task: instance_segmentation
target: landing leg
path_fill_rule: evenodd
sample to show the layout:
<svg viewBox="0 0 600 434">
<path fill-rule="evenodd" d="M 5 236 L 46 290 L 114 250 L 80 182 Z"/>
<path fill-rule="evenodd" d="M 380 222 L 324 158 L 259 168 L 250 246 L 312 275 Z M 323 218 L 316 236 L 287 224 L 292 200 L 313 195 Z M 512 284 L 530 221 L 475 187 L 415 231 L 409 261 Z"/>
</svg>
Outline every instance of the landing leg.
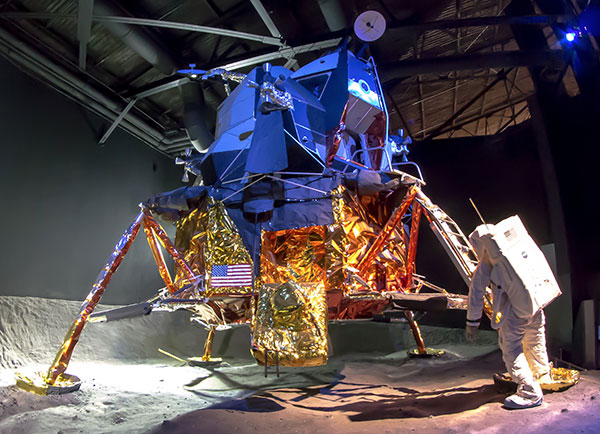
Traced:
<svg viewBox="0 0 600 434">
<path fill-rule="evenodd" d="M 436 357 L 440 356 L 444 354 L 444 350 L 437 350 L 430 348 L 426 348 L 423 341 L 420 330 L 417 323 L 414 319 L 414 315 L 412 311 L 405 311 L 405 315 L 407 319 L 413 335 L 413 337 L 417 346 L 417 350 L 410 350 L 408 353 L 409 357 L 416 357 L 421 358 L 432 357 Z"/>
<path fill-rule="evenodd" d="M 206 362 L 211 360 L 212 346 L 214 338 L 215 331 L 215 327 L 211 326 L 209 330 L 207 338 L 205 342 L 204 351 L 204 353 L 201 360 Z"/>
<path fill-rule="evenodd" d="M 204 347 L 204 353 L 202 357 L 194 357 L 188 358 L 189 364 L 193 366 L 211 366 L 220 364 L 223 360 L 220 358 L 215 358 L 211 357 L 213 340 L 214 340 L 215 330 L 215 326 L 210 326 L 207 338 L 206 339 Z"/>
</svg>

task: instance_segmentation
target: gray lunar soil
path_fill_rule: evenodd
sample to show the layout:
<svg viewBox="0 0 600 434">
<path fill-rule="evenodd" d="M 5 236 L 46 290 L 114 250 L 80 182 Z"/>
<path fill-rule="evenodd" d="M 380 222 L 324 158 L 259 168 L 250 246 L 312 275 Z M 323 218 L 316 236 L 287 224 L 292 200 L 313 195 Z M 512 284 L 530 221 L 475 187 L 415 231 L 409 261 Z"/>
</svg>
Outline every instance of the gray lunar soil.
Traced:
<svg viewBox="0 0 600 434">
<path fill-rule="evenodd" d="M 282 368 L 278 379 L 273 366 L 265 379 L 264 368 L 256 365 L 249 352 L 249 327 L 242 326 L 217 333 L 212 354 L 225 359 L 221 366 L 202 368 L 188 366 L 158 352 L 160 348 L 182 358 L 201 355 L 206 332 L 190 323 L 187 312 L 153 313 L 149 316 L 102 324 L 88 324 L 75 350 L 67 372 L 79 376 L 83 382 L 80 391 L 58 396 L 40 396 L 20 390 L 14 384 L 14 372 L 28 373 L 47 370 L 80 306 L 79 302 L 49 299 L 0 296 L 0 433 L 113 433 L 262 432 L 316 433 L 393 432 L 477 432 L 500 433 L 527 432 L 600 432 L 600 375 L 595 371 L 582 372 L 582 382 L 567 391 L 546 395 L 543 406 L 531 410 L 509 411 L 502 408 L 503 396 L 493 387 L 492 374 L 503 370 L 501 356 L 495 344 L 495 332 L 482 332 L 476 345 L 464 343 L 463 330 L 422 327 L 427 346 L 446 350 L 446 355 L 431 359 L 406 358 L 406 349 L 414 346 L 407 325 L 364 322 L 330 324 L 331 356 L 327 365 L 313 368 Z"/>
</svg>

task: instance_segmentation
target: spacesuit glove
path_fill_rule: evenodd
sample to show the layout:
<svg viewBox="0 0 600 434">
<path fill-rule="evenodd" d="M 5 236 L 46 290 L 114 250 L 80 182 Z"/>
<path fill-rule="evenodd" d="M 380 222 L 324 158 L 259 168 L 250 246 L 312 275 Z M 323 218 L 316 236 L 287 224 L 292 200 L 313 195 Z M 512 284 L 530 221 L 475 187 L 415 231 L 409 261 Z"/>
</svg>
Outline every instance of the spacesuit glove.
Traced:
<svg viewBox="0 0 600 434">
<path fill-rule="evenodd" d="M 473 343 L 476 341 L 478 333 L 479 328 L 479 324 L 475 325 L 472 325 L 467 323 L 465 330 L 465 338 L 468 342 Z"/>
</svg>

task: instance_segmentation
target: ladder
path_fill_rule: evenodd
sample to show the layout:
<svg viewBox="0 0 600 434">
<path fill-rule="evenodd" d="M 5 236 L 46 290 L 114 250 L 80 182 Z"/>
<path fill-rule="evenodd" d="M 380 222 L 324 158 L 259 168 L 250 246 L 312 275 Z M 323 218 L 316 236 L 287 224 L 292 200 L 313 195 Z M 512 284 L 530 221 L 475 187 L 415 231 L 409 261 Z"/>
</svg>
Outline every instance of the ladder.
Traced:
<svg viewBox="0 0 600 434">
<path fill-rule="evenodd" d="M 415 199 L 422 207 L 426 212 L 425 214 L 430 224 L 431 229 L 442 246 L 452 261 L 454 265 L 465 282 L 468 287 L 470 284 L 472 275 L 478 263 L 478 259 L 474 250 L 468 239 L 461 230 L 459 226 L 438 206 L 432 203 L 430 199 L 419 189 L 416 195 Z"/>
</svg>

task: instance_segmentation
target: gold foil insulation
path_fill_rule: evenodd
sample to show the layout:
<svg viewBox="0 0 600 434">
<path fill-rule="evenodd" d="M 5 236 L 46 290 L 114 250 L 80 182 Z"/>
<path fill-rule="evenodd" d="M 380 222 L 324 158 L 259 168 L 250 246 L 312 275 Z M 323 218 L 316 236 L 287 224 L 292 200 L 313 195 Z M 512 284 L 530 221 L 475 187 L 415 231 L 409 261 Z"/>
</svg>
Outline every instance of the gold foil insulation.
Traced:
<svg viewBox="0 0 600 434">
<path fill-rule="evenodd" d="M 172 294 L 204 277 L 205 292 L 199 295 L 196 284 L 184 293 L 179 292 L 174 304 L 165 308 L 183 308 L 195 312 L 197 321 L 211 330 L 203 359 L 209 359 L 215 324 L 252 322 L 252 354 L 261 365 L 312 366 L 324 364 L 327 360 L 327 319 L 349 319 L 370 318 L 388 308 L 391 302 L 386 292 L 419 292 L 420 286 L 414 287 L 413 278 L 421 205 L 414 200 L 418 187 L 361 195 L 341 185 L 331 192 L 332 208 L 334 220 L 332 224 L 262 232 L 260 243 L 260 275 L 255 283 L 257 294 L 253 294 L 252 273 L 248 284 L 226 286 L 214 284 L 216 267 L 242 266 L 254 271 L 251 257 L 236 226 L 222 203 L 207 195 L 200 200 L 198 206 L 177 222 L 175 245 L 145 207 L 118 243 L 108 263 L 103 269 L 81 309 L 80 315 L 74 322 L 44 380 L 47 386 L 61 380 L 83 327 L 142 224 L 160 274 L 168 290 Z M 427 353 L 411 311 L 405 311 L 420 354 Z M 175 278 L 170 276 L 161 248 L 165 249 L 175 262 Z M 412 204 L 412 219 L 410 235 L 405 232 L 403 220 Z M 185 299 L 194 299 L 207 296 L 209 301 L 188 304 L 184 303 Z M 448 300 L 457 306 L 465 304 L 463 299 Z"/>
<path fill-rule="evenodd" d="M 330 320 L 359 319 L 369 319 L 383 311 L 388 306 L 390 302 L 388 298 L 377 292 L 370 292 L 351 294 L 345 294 L 343 290 L 339 289 L 327 290 L 327 298 Z"/>
<path fill-rule="evenodd" d="M 175 241 L 175 246 L 182 254 L 184 259 L 190 266 L 193 272 L 197 275 L 205 275 L 204 253 L 206 238 L 206 232 L 199 216 L 205 211 L 206 205 L 206 200 L 204 200 L 201 205 L 185 217 L 178 220 Z M 177 288 L 181 287 L 181 283 L 184 279 L 183 271 L 175 268 L 175 285 Z"/>
<path fill-rule="evenodd" d="M 412 203 L 416 193 L 416 189 L 412 189 L 414 190 L 407 194 L 401 204 L 393 212 L 382 227 L 378 230 L 377 236 L 373 241 L 357 265 L 360 275 L 364 278 L 368 277 L 370 268 L 376 263 L 379 256 L 383 254 L 387 247 L 390 240 L 398 232 L 398 226 L 401 226 L 401 220 Z M 405 248 L 402 256 L 406 257 L 406 252 Z M 406 268 L 403 275 L 407 274 Z M 405 263 L 409 262 L 405 258 Z"/>
<path fill-rule="evenodd" d="M 262 285 L 259 291 L 255 315 L 253 323 L 252 346 L 252 353 L 259 364 L 290 366 L 313 366 L 325 364 L 327 360 L 327 301 L 323 284 L 315 283 L 297 283 L 292 281 L 279 284 L 270 283 Z"/>
<path fill-rule="evenodd" d="M 580 371 L 563 368 L 557 368 L 551 367 L 551 373 L 552 383 L 541 383 L 540 385 L 544 391 L 561 391 L 566 389 L 578 383 L 580 378 Z"/>
<path fill-rule="evenodd" d="M 380 293 L 387 291 L 407 291 L 412 285 L 412 269 L 406 265 L 416 252 L 416 235 L 412 240 L 409 254 L 406 237 L 401 220 L 413 202 L 415 190 L 398 190 L 393 194 L 360 195 L 340 185 L 332 191 L 333 224 L 262 232 L 260 246 L 260 272 L 257 284 L 281 284 L 288 281 L 322 285 L 327 293 L 330 319 L 368 318 L 382 311 L 389 303 L 388 298 Z M 251 257 L 223 204 L 206 195 L 197 208 L 178 222 L 176 244 L 195 273 L 207 275 L 207 296 L 251 296 L 252 286 L 220 288 L 211 285 L 210 272 L 215 265 L 238 264 L 251 264 Z M 178 270 L 174 284 L 179 289 L 181 276 Z M 223 312 L 228 312 L 227 305 L 222 304 Z M 238 314 L 237 321 L 244 321 Z"/>
<path fill-rule="evenodd" d="M 332 200 L 334 216 L 337 228 L 332 228 L 332 232 L 336 235 L 331 243 L 335 250 L 345 277 L 348 278 L 348 269 L 357 269 L 361 277 L 368 283 L 369 287 L 365 288 L 357 279 L 346 279 L 342 286 L 346 293 L 359 292 L 367 290 L 386 291 L 399 290 L 403 285 L 402 280 L 406 273 L 406 263 L 407 255 L 402 227 L 398 224 L 386 231 L 385 240 L 381 237 L 383 228 L 389 217 L 385 202 L 371 196 L 361 197 L 340 185 L 334 192 Z M 403 216 L 398 212 L 399 218 Z"/>
<path fill-rule="evenodd" d="M 413 206 L 412 236 L 408 239 L 401 221 L 414 201 L 417 188 L 362 196 L 341 185 L 331 192 L 334 224 L 262 232 L 260 247 L 260 274 L 257 282 L 258 298 L 254 299 L 252 290 L 253 263 L 239 232 L 222 202 L 206 195 L 188 215 L 178 221 L 176 240 L 174 245 L 148 209 L 144 209 L 119 242 L 111 258 L 99 276 L 47 374 L 48 384 L 52 384 L 64 372 L 83 327 L 142 224 L 159 271 L 170 294 L 197 281 L 199 276 L 205 277 L 205 293 L 199 294 L 195 284 L 186 293 L 178 293 L 173 309 L 183 307 L 196 313 L 198 322 L 207 326 L 229 323 L 244 323 L 252 318 L 254 355 L 261 364 L 278 363 L 283 366 L 307 366 L 324 364 L 327 359 L 327 319 L 371 318 L 389 307 L 390 300 L 385 291 L 411 291 L 420 211 L 420 205 Z M 243 266 L 247 270 L 249 284 L 223 286 L 231 281 L 219 274 L 220 284 L 216 286 L 214 272 L 232 266 Z M 419 330 L 410 313 L 407 317 L 420 351 L 424 349 Z M 170 276 L 161 247 L 167 251 L 175 263 L 175 279 Z M 207 303 L 183 303 L 187 298 L 210 297 Z"/>
<path fill-rule="evenodd" d="M 325 283 L 327 266 L 325 243 L 326 226 L 312 226 L 303 228 L 268 232 L 263 232 L 261 250 L 261 283 L 281 283 L 291 280 L 304 283 Z"/>
<path fill-rule="evenodd" d="M 410 236 L 406 269 L 406 275 L 404 279 L 405 286 L 412 286 L 414 269 L 415 265 L 417 245 L 419 231 L 419 227 L 422 211 L 422 207 L 415 201 L 413 201 L 413 208 L 412 212 Z M 399 208 L 398 212 L 407 212 L 402 210 L 403 206 L 407 206 L 407 200 Z M 395 226 L 399 223 L 395 223 Z"/>
<path fill-rule="evenodd" d="M 361 196 L 340 185 L 332 193 L 332 204 L 335 223 L 325 226 L 316 226 L 268 232 L 263 232 L 261 247 L 261 283 L 281 283 L 291 280 L 301 283 L 322 283 L 326 290 L 329 309 L 328 319 L 346 319 L 369 318 L 385 309 L 389 303 L 389 299 L 381 293 L 387 291 L 406 291 L 412 270 L 406 267 L 408 257 L 401 220 L 413 202 L 415 191 L 411 190 L 391 212 L 385 198 L 377 196 Z M 416 235 L 412 242 L 412 259 L 416 250 Z"/>
<path fill-rule="evenodd" d="M 207 276 L 206 296 L 219 295 L 250 295 L 252 291 L 252 285 L 240 286 L 211 286 L 211 274 L 214 266 L 227 265 L 252 264 L 251 258 L 234 223 L 228 214 L 222 202 L 218 202 L 207 196 L 199 206 L 177 224 L 176 245 L 183 253 L 185 260 L 196 274 Z M 180 288 L 185 285 L 181 283 L 185 277 L 178 267 L 176 274 L 175 285 Z"/>
<path fill-rule="evenodd" d="M 390 299 L 381 292 L 390 291 L 411 291 L 412 277 L 421 209 L 414 199 L 418 189 L 410 188 L 401 199 L 395 198 L 397 205 L 392 207 L 385 196 L 361 196 L 341 186 L 332 191 L 332 201 L 335 223 L 327 226 L 316 226 L 268 232 L 263 232 L 261 248 L 261 287 L 254 324 L 254 355 L 263 364 L 266 356 L 269 364 L 278 359 L 281 364 L 294 366 L 318 364 L 324 358 L 318 352 L 303 350 L 306 346 L 301 342 L 311 342 L 311 347 L 324 348 L 325 343 L 316 335 L 300 338 L 297 332 L 306 321 L 305 310 L 309 310 L 298 296 L 298 285 L 309 285 L 326 290 L 327 319 L 371 318 L 389 306 Z M 407 251 L 402 219 L 413 204 L 413 221 L 409 246 Z M 420 332 L 411 312 L 407 311 L 407 318 L 421 354 L 426 352 Z M 313 317 L 317 318 L 317 312 L 313 312 Z"/>
<path fill-rule="evenodd" d="M 391 206 L 387 197 L 380 196 L 362 196 L 340 185 L 332 191 L 332 204 L 335 224 L 262 232 L 260 245 L 261 261 L 259 280 L 256 284 L 280 284 L 289 281 L 311 284 L 321 284 L 327 293 L 330 319 L 345 319 L 368 318 L 382 311 L 389 303 L 388 298 L 382 295 L 383 291 L 405 290 L 408 270 L 406 266 L 408 253 L 405 243 L 405 234 L 400 220 L 412 202 L 415 193 L 411 190 L 406 197 L 401 196 L 395 201 L 401 205 Z M 239 264 L 251 264 L 251 257 L 244 245 L 238 231 L 223 205 L 206 195 L 197 208 L 178 222 L 176 244 L 194 273 L 207 276 L 207 295 L 211 297 L 218 296 L 251 296 L 252 286 L 224 288 L 212 286 L 210 272 L 215 265 Z M 176 270 L 175 287 L 180 289 L 181 272 Z M 228 313 L 227 303 L 220 303 L 224 313 Z M 364 272 L 357 275 L 356 269 L 360 265 Z M 243 322 L 244 318 L 236 315 L 236 322 Z M 396 196 L 405 192 L 400 190 Z"/>
<path fill-rule="evenodd" d="M 571 369 L 551 367 L 550 375 L 551 381 L 549 382 L 539 382 L 540 386 L 544 392 L 554 392 L 563 391 L 578 383 L 580 379 L 580 371 Z M 504 388 L 509 387 L 511 382 L 513 389 L 516 385 L 508 373 L 502 374 L 494 374 L 494 382 Z"/>
</svg>

